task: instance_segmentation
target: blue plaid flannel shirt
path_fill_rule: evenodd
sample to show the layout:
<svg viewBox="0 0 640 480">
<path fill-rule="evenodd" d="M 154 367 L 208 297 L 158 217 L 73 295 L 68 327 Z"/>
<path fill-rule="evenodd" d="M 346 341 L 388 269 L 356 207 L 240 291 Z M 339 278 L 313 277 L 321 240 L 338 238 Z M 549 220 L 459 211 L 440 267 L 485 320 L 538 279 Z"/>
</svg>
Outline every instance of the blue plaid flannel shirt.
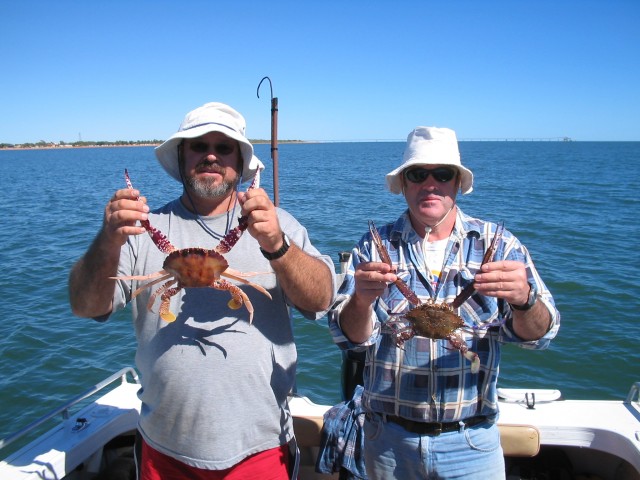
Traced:
<svg viewBox="0 0 640 480">
<path fill-rule="evenodd" d="M 364 461 L 364 436 L 363 427 L 365 413 L 361 404 L 363 387 L 357 384 L 352 399 L 339 403 L 328 410 L 323 417 L 324 421 L 320 448 L 316 463 L 316 472 L 331 474 L 342 471 L 346 471 L 346 478 L 350 480 L 367 479 Z"/>
<path fill-rule="evenodd" d="M 527 249 L 509 231 L 505 230 L 493 260 L 517 260 L 525 263 L 528 279 L 537 288 L 538 296 L 551 313 L 551 327 L 544 337 L 536 341 L 524 341 L 516 336 L 511 326 L 512 312 L 508 302 L 475 293 L 458 311 L 469 328 L 460 331 L 469 349 L 479 355 L 481 363 L 479 374 L 471 374 L 469 362 L 445 340 L 435 340 L 416 336 L 398 348 L 390 331 L 383 327 L 392 315 L 408 311 L 410 304 L 393 284 L 375 302 L 372 318 L 373 334 L 362 344 L 351 343 L 340 329 L 339 314 L 354 291 L 354 270 L 359 261 L 380 260 L 367 232 L 352 252 L 345 278 L 338 292 L 338 298 L 329 313 L 329 327 L 335 343 L 342 349 L 366 350 L 363 405 L 367 411 L 393 415 L 424 422 L 452 422 L 479 415 L 496 418 L 498 413 L 497 382 L 502 343 L 514 343 L 528 349 L 545 349 L 558 332 L 561 318 L 550 293 L 535 268 Z M 394 222 L 378 228 L 383 242 L 388 250 L 397 273 L 423 301 L 429 298 L 449 304 L 472 279 L 479 268 L 485 251 L 493 238 L 497 225 L 467 216 L 458 208 L 455 226 L 446 248 L 444 265 L 436 292 L 428 279 L 421 244 L 422 238 L 412 229 L 407 210 Z"/>
</svg>

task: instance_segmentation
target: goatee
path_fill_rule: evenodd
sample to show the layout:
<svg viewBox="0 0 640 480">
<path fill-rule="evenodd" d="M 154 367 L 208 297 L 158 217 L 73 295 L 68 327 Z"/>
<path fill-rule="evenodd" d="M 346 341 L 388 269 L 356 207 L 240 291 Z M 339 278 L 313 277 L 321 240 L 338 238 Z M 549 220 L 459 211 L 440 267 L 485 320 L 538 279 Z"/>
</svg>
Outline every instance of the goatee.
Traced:
<svg viewBox="0 0 640 480">
<path fill-rule="evenodd" d="M 186 183 L 196 195 L 205 198 L 215 198 L 227 196 L 235 187 L 235 182 L 225 181 L 217 185 L 213 179 L 201 179 L 191 176 L 186 178 Z"/>
</svg>

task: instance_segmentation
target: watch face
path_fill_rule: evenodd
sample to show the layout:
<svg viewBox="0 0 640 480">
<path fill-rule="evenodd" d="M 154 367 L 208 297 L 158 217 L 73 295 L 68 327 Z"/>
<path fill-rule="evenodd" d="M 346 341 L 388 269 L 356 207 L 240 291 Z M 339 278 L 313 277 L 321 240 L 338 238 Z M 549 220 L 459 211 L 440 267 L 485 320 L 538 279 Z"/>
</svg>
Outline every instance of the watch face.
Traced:
<svg viewBox="0 0 640 480">
<path fill-rule="evenodd" d="M 527 301 L 524 305 L 515 305 L 511 304 L 511 307 L 516 310 L 524 311 L 528 310 L 534 306 L 537 300 L 537 292 L 534 286 L 530 282 L 529 284 L 530 288 L 528 296 Z"/>
<path fill-rule="evenodd" d="M 535 303 L 537 299 L 537 292 L 533 285 L 530 285 L 530 290 L 527 305 L 531 308 Z"/>
</svg>

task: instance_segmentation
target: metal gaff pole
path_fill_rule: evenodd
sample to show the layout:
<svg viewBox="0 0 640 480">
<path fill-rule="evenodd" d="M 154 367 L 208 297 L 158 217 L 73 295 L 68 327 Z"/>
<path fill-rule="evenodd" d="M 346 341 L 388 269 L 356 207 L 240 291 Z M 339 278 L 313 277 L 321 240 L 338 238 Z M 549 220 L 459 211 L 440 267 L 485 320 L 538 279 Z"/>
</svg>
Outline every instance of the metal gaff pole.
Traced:
<svg viewBox="0 0 640 480">
<path fill-rule="evenodd" d="M 260 82 L 257 88 L 257 95 L 259 99 L 259 90 L 262 83 L 265 79 L 269 81 L 271 97 L 271 155 L 273 170 L 273 172 L 274 205 L 279 207 L 279 190 L 278 167 L 278 153 L 277 136 L 278 114 L 278 98 L 273 96 L 273 92 L 272 83 L 269 77 L 265 75 Z"/>
</svg>

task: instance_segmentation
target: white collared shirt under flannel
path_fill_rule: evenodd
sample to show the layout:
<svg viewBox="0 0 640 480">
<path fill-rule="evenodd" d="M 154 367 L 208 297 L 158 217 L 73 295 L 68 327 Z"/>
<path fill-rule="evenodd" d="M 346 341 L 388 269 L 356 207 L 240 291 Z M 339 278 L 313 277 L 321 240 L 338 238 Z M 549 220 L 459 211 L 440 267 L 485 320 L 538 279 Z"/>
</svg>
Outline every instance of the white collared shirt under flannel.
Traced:
<svg viewBox="0 0 640 480">
<path fill-rule="evenodd" d="M 339 289 L 337 300 L 329 314 L 329 327 L 335 343 L 342 349 L 367 350 L 363 406 L 370 411 L 400 416 L 409 419 L 428 422 L 445 422 L 456 421 L 479 415 L 495 417 L 498 412 L 496 388 L 502 343 L 515 343 L 524 348 L 544 350 L 559 331 L 560 317 L 552 297 L 535 268 L 527 250 L 506 228 L 492 260 L 517 260 L 525 263 L 529 282 L 535 285 L 539 298 L 549 310 L 552 318 L 551 327 L 544 337 L 536 341 L 523 341 L 516 336 L 511 327 L 512 311 L 505 301 L 475 293 L 458 311 L 468 328 L 460 331 L 469 349 L 479 355 L 481 363 L 480 371 L 474 375 L 470 369 L 471 363 L 449 344 L 448 340 L 434 340 L 417 336 L 407 341 L 399 349 L 385 322 L 408 310 L 410 305 L 394 284 L 390 285 L 375 303 L 372 319 L 373 333 L 363 344 L 354 344 L 347 339 L 339 325 L 340 312 L 353 293 L 355 266 L 362 261 L 379 260 L 379 256 L 371 244 L 370 234 L 366 233 L 353 250 L 344 281 Z M 497 225 L 469 217 L 459 210 L 455 227 L 446 248 L 445 261 L 437 291 L 433 291 L 426 269 L 421 246 L 422 239 L 413 229 L 406 211 L 396 222 L 377 227 L 399 277 L 407 283 L 423 302 L 434 297 L 438 303 L 450 303 L 473 278 L 480 266 L 483 256 L 495 233 Z M 488 324 L 498 325 L 487 328 Z"/>
</svg>

